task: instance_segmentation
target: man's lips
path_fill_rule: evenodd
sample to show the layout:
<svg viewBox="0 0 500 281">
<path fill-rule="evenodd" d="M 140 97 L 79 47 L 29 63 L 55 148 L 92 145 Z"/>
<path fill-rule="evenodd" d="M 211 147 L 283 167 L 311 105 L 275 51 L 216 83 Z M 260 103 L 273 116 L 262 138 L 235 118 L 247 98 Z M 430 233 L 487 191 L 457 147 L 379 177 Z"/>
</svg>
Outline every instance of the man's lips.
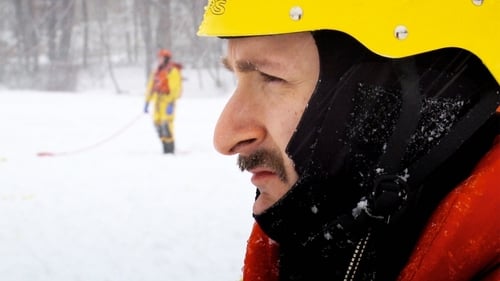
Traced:
<svg viewBox="0 0 500 281">
<path fill-rule="evenodd" d="M 274 171 L 267 168 L 257 167 L 259 168 L 254 168 L 249 170 L 250 173 L 252 173 L 251 182 L 256 186 L 262 186 L 265 182 L 266 181 L 270 180 L 272 177 L 276 177 L 277 175 Z"/>
</svg>

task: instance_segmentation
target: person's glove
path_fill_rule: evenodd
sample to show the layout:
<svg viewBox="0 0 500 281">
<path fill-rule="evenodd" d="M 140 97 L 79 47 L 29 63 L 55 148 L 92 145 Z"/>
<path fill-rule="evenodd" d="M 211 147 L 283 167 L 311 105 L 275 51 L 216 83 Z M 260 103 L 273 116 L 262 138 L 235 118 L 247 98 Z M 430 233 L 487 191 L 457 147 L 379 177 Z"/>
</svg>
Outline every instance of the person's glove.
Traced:
<svg viewBox="0 0 500 281">
<path fill-rule="evenodd" d="M 174 105 L 173 103 L 169 103 L 166 110 L 166 113 L 169 115 L 173 114 L 174 110 Z"/>
<path fill-rule="evenodd" d="M 144 109 L 144 113 L 148 113 L 149 111 L 148 106 L 149 108 L 149 103 L 147 102 L 145 102 Z"/>
</svg>

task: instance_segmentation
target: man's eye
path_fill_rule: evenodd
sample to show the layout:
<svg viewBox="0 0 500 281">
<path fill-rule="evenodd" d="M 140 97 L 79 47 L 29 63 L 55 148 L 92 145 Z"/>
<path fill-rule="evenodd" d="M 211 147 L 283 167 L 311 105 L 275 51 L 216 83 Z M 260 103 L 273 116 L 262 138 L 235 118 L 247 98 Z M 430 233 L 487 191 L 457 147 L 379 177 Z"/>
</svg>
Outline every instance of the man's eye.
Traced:
<svg viewBox="0 0 500 281">
<path fill-rule="evenodd" d="M 265 82 L 282 82 L 283 80 L 283 79 L 270 75 L 263 73 L 261 73 L 262 77 L 263 77 Z"/>
</svg>

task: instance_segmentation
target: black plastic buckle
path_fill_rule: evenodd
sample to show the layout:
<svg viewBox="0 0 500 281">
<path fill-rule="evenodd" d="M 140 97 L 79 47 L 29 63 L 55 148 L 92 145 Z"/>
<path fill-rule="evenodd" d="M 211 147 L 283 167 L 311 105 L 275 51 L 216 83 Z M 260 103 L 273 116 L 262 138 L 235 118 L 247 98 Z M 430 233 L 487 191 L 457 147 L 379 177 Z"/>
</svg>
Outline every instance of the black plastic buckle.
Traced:
<svg viewBox="0 0 500 281">
<path fill-rule="evenodd" d="M 399 211 L 403 209 L 407 203 L 408 197 L 409 187 L 406 181 L 401 176 L 393 175 L 382 175 L 374 180 L 374 187 L 371 196 L 370 212 L 372 216 L 381 219 L 388 225 L 394 217 L 395 218 Z"/>
</svg>

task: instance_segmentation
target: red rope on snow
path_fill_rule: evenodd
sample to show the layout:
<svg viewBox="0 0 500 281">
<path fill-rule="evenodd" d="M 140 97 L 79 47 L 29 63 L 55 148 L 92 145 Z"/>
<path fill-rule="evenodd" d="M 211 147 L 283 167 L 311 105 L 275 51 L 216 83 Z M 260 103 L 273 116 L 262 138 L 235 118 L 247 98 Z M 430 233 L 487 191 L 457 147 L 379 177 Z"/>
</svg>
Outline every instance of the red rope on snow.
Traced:
<svg viewBox="0 0 500 281">
<path fill-rule="evenodd" d="M 123 127 L 113 133 L 113 134 L 106 138 L 96 143 L 77 149 L 69 151 L 61 152 L 38 152 L 37 155 L 39 157 L 46 157 L 59 156 L 79 153 L 93 149 L 107 142 L 108 142 L 116 137 L 121 134 L 129 128 L 145 114 L 141 112 L 140 114 L 135 117 L 127 124 Z"/>
</svg>

